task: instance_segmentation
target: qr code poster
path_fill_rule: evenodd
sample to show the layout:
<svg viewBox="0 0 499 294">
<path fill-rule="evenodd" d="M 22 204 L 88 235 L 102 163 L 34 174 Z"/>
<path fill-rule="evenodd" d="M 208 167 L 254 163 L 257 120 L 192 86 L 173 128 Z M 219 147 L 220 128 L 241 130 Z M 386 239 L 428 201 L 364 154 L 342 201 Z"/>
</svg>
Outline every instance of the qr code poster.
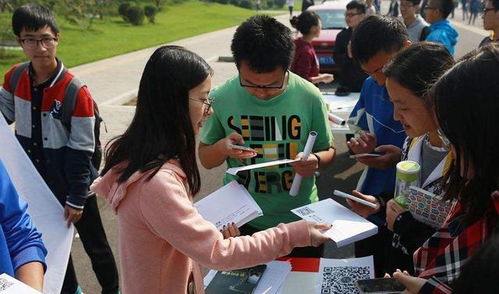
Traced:
<svg viewBox="0 0 499 294">
<path fill-rule="evenodd" d="M 374 278 L 374 272 L 373 259 L 372 255 L 367 257 L 347 259 L 329 259 L 321 258 L 319 271 L 320 287 L 317 287 L 318 291 L 317 294 L 353 294 L 360 293 L 355 282 L 362 279 L 370 279 Z"/>
</svg>

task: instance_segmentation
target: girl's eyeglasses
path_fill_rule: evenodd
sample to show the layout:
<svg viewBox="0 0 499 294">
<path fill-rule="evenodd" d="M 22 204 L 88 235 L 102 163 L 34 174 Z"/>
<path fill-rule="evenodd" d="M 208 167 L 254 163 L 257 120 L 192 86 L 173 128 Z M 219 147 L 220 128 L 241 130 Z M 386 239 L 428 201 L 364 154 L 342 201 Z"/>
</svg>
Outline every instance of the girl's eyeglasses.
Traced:
<svg viewBox="0 0 499 294">
<path fill-rule="evenodd" d="M 200 98 L 191 98 L 189 97 L 190 100 L 196 101 L 203 104 L 204 106 L 204 113 L 209 113 L 212 107 L 213 101 L 214 101 L 214 97 L 209 97 L 205 100 Z"/>
</svg>

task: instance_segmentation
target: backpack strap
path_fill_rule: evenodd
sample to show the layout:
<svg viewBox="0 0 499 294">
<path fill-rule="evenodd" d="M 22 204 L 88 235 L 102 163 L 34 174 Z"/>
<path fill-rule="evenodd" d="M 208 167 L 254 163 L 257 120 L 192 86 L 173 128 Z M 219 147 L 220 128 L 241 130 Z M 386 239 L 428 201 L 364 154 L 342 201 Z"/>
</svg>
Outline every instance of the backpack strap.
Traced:
<svg viewBox="0 0 499 294">
<path fill-rule="evenodd" d="M 71 129 L 71 119 L 76 103 L 78 95 L 79 89 L 85 85 L 77 77 L 73 77 L 66 88 L 62 105 L 61 112 L 61 121 L 64 126 L 69 130 Z"/>
<path fill-rule="evenodd" d="M 29 62 L 26 62 L 21 64 L 15 68 L 14 69 L 12 73 L 9 81 L 9 85 L 11 93 L 14 94 L 16 88 L 19 81 L 21 75 L 24 70 L 29 66 Z"/>
<path fill-rule="evenodd" d="M 430 28 L 429 26 L 425 26 L 422 30 L 421 32 L 419 41 L 423 41 L 426 40 L 426 39 L 430 32 Z"/>
</svg>

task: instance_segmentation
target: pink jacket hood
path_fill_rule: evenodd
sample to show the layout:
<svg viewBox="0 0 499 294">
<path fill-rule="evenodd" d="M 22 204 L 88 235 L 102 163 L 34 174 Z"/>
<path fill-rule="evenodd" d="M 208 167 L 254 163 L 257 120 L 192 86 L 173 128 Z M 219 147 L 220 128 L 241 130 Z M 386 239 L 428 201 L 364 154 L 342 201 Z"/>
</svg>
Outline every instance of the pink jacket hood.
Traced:
<svg viewBox="0 0 499 294">
<path fill-rule="evenodd" d="M 155 171 L 151 170 L 145 173 L 138 171 L 133 174 L 123 183 L 118 183 L 118 179 L 120 175 L 118 171 L 125 167 L 125 163 L 121 163 L 113 168 L 105 174 L 97 178 L 91 185 L 90 190 L 94 192 L 99 196 L 104 198 L 108 201 L 115 212 L 123 199 L 124 199 L 130 186 L 138 182 L 146 181 L 149 175 Z M 168 166 L 168 169 L 172 170 L 181 178 L 185 181 L 186 176 L 177 160 L 170 160 L 163 165 L 163 168 Z"/>
</svg>

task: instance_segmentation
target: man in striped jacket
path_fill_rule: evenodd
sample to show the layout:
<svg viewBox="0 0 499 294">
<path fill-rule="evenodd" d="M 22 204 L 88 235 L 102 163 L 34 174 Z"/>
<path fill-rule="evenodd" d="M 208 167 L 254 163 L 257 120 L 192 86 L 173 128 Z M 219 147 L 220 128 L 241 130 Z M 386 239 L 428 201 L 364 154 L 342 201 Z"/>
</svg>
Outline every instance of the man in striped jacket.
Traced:
<svg viewBox="0 0 499 294">
<path fill-rule="evenodd" d="M 11 80 L 15 71 L 16 65 L 6 74 L 3 86 L 0 90 L 0 110 L 8 122 L 15 122 L 16 137 L 36 168 L 59 201 L 64 207 L 64 216 L 68 223 L 74 223 L 92 263 L 94 270 L 103 289 L 102 293 L 118 293 L 118 276 L 115 262 L 102 225 L 95 196 L 89 194 L 89 186 L 98 173 L 91 164 L 91 160 L 95 145 L 94 130 L 95 122 L 93 100 L 87 88 L 83 86 L 78 90 L 76 102 L 71 118 L 71 127 L 64 125 L 61 118 L 65 92 L 73 76 L 55 56 L 60 34 L 54 19 L 49 10 L 39 5 L 28 4 L 16 9 L 12 19 L 13 29 L 18 41 L 30 63 L 19 73 L 16 84 L 12 85 Z M 62 293 L 81 293 L 70 256 Z"/>
</svg>

